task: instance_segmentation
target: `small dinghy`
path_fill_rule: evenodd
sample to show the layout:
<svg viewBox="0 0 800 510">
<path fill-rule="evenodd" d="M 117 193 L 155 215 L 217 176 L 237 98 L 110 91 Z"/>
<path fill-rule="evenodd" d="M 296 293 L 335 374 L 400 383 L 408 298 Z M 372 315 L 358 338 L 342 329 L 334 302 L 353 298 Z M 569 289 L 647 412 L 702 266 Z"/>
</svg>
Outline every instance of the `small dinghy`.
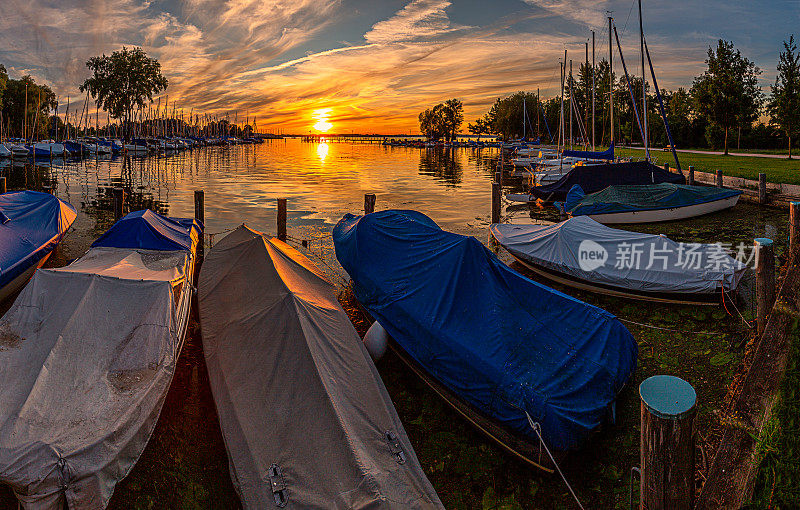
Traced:
<svg viewBox="0 0 800 510">
<path fill-rule="evenodd" d="M 401 358 L 463 416 L 503 447 L 539 468 L 540 441 L 528 421 L 540 424 L 542 437 L 549 448 L 564 451 L 579 447 L 611 415 L 616 396 L 636 369 L 637 345 L 631 334 L 613 315 L 533 281 L 510 269 L 475 238 L 442 231 L 429 217 L 414 211 L 386 210 L 362 216 L 347 215 L 334 227 L 333 236 L 337 258 L 352 278 L 356 297 L 391 337 Z"/>
<path fill-rule="evenodd" d="M 323 508 L 427 509 L 444 508 L 421 468 L 384 385 L 348 317 L 337 301 L 335 288 L 307 258 L 280 240 L 267 238 L 243 225 L 215 244 L 206 257 L 200 275 L 199 307 L 209 378 L 228 455 L 232 480 L 245 509 L 289 508 L 294 509 Z"/>
<path fill-rule="evenodd" d="M 23 508 L 36 510 L 105 509 L 118 481 L 127 475 L 143 451 L 156 424 L 169 387 L 186 330 L 190 308 L 195 249 L 202 227 L 192 220 L 173 220 L 145 210 L 126 215 L 98 240 L 86 254 L 64 268 L 39 270 L 0 322 L 0 404 L 0 482 L 10 485 Z"/>
<path fill-rule="evenodd" d="M 662 236 L 615 229 L 603 225 L 585 216 L 578 216 L 551 226 L 531 225 L 495 224 L 490 226 L 491 235 L 518 261 L 536 273 L 555 282 L 584 290 L 610 295 L 652 301 L 691 304 L 720 304 L 721 291 L 734 292 L 748 267 L 729 256 L 722 246 L 694 243 L 679 243 Z"/>
<path fill-rule="evenodd" d="M 36 269 L 45 263 L 55 248 L 61 241 L 76 218 L 77 214 L 74 207 L 50 194 L 33 191 L 15 191 L 0 194 L 0 280 L 0 301 L 7 298 L 27 283 Z"/>
<path fill-rule="evenodd" d="M 568 194 L 565 203 L 555 203 L 557 208 L 562 208 L 572 217 L 586 215 L 601 223 L 643 223 L 680 220 L 717 212 L 735 206 L 742 192 L 738 190 L 734 190 L 703 186 L 695 186 L 664 183 L 647 185 L 610 186 L 599 192 L 586 195 L 579 185 L 575 185 Z"/>
</svg>

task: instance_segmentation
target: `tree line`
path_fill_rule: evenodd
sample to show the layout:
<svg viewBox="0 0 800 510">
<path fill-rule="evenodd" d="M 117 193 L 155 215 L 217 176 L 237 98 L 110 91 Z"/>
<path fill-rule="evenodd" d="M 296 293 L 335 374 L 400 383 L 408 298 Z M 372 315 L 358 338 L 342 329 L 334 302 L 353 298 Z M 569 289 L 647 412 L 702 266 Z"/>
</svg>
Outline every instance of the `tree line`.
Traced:
<svg viewBox="0 0 800 510">
<path fill-rule="evenodd" d="M 447 101 L 438 104 L 421 112 L 418 117 L 420 128 L 420 132 L 429 139 L 435 141 L 439 140 L 454 141 L 460 129 L 464 119 L 462 102 L 457 99 L 448 99 Z"/>
<path fill-rule="evenodd" d="M 673 141 L 677 147 L 723 149 L 727 155 L 729 148 L 776 149 L 789 148 L 791 157 L 792 143 L 800 126 L 800 56 L 793 35 L 784 43 L 778 59 L 776 80 L 766 95 L 757 83 L 762 71 L 728 41 L 719 40 L 716 47 L 709 47 L 705 63 L 707 67 L 701 75 L 695 77 L 690 88 L 681 87 L 674 91 L 660 90 Z M 607 60 L 602 58 L 596 67 L 582 63 L 576 75 L 566 77 L 564 86 L 565 138 L 569 141 L 570 106 L 574 107 L 572 136 L 575 142 L 590 144 L 594 127 L 596 146 L 608 146 L 611 140 L 609 99 L 613 96 L 614 114 L 614 138 L 617 144 L 640 143 L 642 139 L 639 126 L 644 116 L 641 110 L 642 77 L 631 77 L 629 84 L 625 76 L 612 73 Z M 536 93 L 521 91 L 495 101 L 487 113 L 467 126 L 472 134 L 493 134 L 508 140 L 525 136 L 532 140 L 539 136 L 544 143 L 557 142 L 562 101 L 560 95 L 542 100 Z M 647 89 L 647 124 L 648 138 L 651 146 L 665 146 L 669 143 L 656 96 L 648 79 Z M 595 80 L 595 119 L 592 125 L 591 110 L 593 76 Z M 631 102 L 634 97 L 641 116 L 638 122 Z"/>
</svg>

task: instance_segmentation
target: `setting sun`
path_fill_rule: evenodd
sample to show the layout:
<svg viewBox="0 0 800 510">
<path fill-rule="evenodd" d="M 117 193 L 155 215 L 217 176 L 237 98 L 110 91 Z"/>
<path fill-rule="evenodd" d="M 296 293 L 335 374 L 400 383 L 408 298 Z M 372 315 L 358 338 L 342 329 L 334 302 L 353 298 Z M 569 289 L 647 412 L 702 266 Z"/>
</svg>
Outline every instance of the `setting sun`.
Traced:
<svg viewBox="0 0 800 510">
<path fill-rule="evenodd" d="M 334 126 L 329 122 L 328 117 L 331 111 L 331 108 L 325 108 L 323 109 L 319 109 L 314 111 L 312 116 L 316 121 L 312 128 L 321 133 L 326 133 Z"/>
</svg>

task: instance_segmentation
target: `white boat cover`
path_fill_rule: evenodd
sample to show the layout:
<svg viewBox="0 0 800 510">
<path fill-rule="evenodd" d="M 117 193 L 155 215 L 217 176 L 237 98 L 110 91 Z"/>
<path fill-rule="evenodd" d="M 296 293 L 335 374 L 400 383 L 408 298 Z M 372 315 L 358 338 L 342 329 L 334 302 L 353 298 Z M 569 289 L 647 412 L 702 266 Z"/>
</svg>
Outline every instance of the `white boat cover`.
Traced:
<svg viewBox="0 0 800 510">
<path fill-rule="evenodd" d="M 93 248 L 84 256 L 65 268 L 38 270 L 0 323 L 0 425 L 0 481 L 10 485 L 25 510 L 60 510 L 66 501 L 69 509 L 105 509 L 117 482 L 127 475 L 143 451 L 159 416 L 173 373 L 180 348 L 175 293 L 183 282 L 189 259 L 187 251 L 151 251 L 116 248 Z"/>
<path fill-rule="evenodd" d="M 205 260 L 200 275 L 199 304 L 205 357 L 212 389 L 229 458 L 231 476 L 245 509 L 269 509 L 281 507 L 296 509 L 412 509 L 443 508 L 437 495 L 423 472 L 387 392 L 355 329 L 336 299 L 335 288 L 307 258 L 278 239 L 268 239 L 243 225 L 215 244 Z"/>
<path fill-rule="evenodd" d="M 733 258 L 719 245 L 692 243 L 679 243 L 660 235 L 640 233 L 610 228 L 586 216 L 578 216 L 551 226 L 502 224 L 494 224 L 490 227 L 492 234 L 505 249 L 521 260 L 587 281 L 639 292 L 706 293 L 718 292 L 721 284 L 727 292 L 735 289 L 747 268 L 745 264 Z M 597 254 L 581 263 L 580 256 L 589 257 L 590 252 Z"/>
</svg>

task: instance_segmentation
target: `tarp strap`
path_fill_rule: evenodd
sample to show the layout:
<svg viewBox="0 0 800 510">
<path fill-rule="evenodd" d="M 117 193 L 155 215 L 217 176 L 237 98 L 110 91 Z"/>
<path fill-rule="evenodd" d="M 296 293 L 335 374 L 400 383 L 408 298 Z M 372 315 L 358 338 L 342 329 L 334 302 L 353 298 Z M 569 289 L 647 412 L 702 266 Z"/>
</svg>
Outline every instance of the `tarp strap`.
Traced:
<svg viewBox="0 0 800 510">
<path fill-rule="evenodd" d="M 385 438 L 389 446 L 389 448 L 396 461 L 400 464 L 405 464 L 405 454 L 401 444 L 397 436 L 394 432 L 390 431 L 385 431 Z"/>
<path fill-rule="evenodd" d="M 276 506 L 282 508 L 286 506 L 288 502 L 288 497 L 286 493 L 287 486 L 280 467 L 276 464 L 272 464 L 268 470 L 268 474 L 271 488 Z"/>
</svg>

